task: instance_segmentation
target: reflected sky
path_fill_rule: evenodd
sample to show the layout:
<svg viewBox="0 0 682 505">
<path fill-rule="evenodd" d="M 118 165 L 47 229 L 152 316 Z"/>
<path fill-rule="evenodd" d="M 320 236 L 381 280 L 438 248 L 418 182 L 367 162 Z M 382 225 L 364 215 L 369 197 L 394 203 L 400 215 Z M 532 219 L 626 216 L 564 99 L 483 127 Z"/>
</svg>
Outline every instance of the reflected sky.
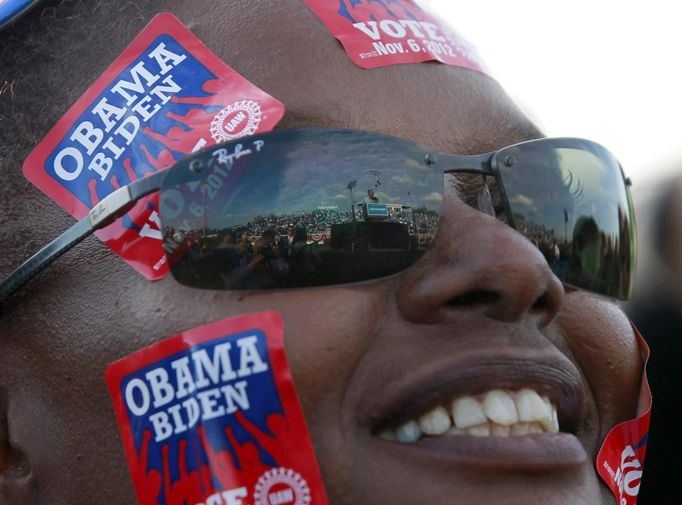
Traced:
<svg viewBox="0 0 682 505">
<path fill-rule="evenodd" d="M 590 149 L 556 148 L 550 156 L 546 149 L 530 145 L 514 150 L 518 163 L 513 167 L 500 167 L 511 208 L 516 220 L 522 218 L 544 228 L 560 240 L 571 241 L 575 225 L 587 216 L 593 218 L 602 232 L 616 239 L 620 230 L 618 209 L 627 210 L 627 200 L 617 162 L 605 151 L 599 152 L 599 147 L 590 145 Z M 609 161 L 611 165 L 607 165 L 603 160 Z"/>
<path fill-rule="evenodd" d="M 369 189 L 373 189 L 380 202 L 412 207 L 422 207 L 439 212 L 442 199 L 443 175 L 439 169 L 428 166 L 424 161 L 426 150 L 420 146 L 399 139 L 352 131 L 312 131 L 301 131 L 267 140 L 259 152 L 255 152 L 234 162 L 227 177 L 218 177 L 221 167 L 208 172 L 199 188 L 181 187 L 187 206 L 194 204 L 194 208 L 206 209 L 206 226 L 217 229 L 242 225 L 257 216 L 296 214 L 322 209 L 350 212 L 352 203 L 363 202 Z M 348 188 L 350 181 L 355 181 L 353 189 Z"/>
</svg>

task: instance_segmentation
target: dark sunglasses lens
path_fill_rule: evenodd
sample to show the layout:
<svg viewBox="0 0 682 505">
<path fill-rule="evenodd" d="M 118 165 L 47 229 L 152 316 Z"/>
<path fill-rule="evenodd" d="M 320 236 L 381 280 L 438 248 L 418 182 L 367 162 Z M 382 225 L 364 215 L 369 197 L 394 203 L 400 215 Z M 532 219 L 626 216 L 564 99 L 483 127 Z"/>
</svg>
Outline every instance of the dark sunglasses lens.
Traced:
<svg viewBox="0 0 682 505">
<path fill-rule="evenodd" d="M 322 286 L 370 280 L 405 270 L 422 256 L 436 232 L 443 188 L 443 173 L 427 165 L 425 148 L 402 139 L 359 131 L 302 129 L 263 134 L 209 149 L 171 168 L 161 188 L 160 205 L 165 247 L 173 276 L 184 285 L 213 289 L 250 290 Z"/>
<path fill-rule="evenodd" d="M 635 226 L 629 192 L 624 182 L 619 163 L 606 149 L 592 142 L 574 139 L 549 139 L 524 143 L 499 151 L 495 160 L 508 202 L 507 214 L 514 227 L 537 245 L 557 277 L 564 283 L 612 297 L 623 299 L 628 298 L 632 289 L 636 246 Z"/>
</svg>

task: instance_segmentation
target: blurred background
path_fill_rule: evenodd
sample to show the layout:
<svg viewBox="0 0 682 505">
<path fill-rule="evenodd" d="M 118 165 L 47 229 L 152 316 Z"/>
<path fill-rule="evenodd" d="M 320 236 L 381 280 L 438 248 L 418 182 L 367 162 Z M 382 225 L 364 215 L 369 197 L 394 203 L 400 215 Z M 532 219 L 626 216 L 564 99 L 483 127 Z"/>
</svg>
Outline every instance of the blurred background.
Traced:
<svg viewBox="0 0 682 505">
<path fill-rule="evenodd" d="M 682 445 L 673 413 L 682 394 L 682 57 L 682 36 L 678 2 L 655 0 L 646 1 L 580 0 L 557 2 L 535 0 L 455 2 L 451 0 L 426 0 L 429 5 L 476 47 L 493 75 L 523 110 L 549 136 L 585 137 L 603 144 L 614 153 L 631 179 L 639 232 L 639 259 L 634 299 L 623 307 L 641 331 L 652 350 L 648 373 L 654 399 L 647 457 L 638 505 L 679 504 L 676 468 Z"/>
<path fill-rule="evenodd" d="M 633 191 L 642 192 L 648 187 L 682 169 L 676 162 L 682 156 L 682 143 L 680 123 L 682 116 L 682 34 L 678 2 L 655 0 L 646 1 L 578 0 L 564 3 L 536 0 L 457 2 L 450 0 L 430 0 L 431 6 L 468 40 L 474 44 L 493 75 L 531 118 L 537 122 L 549 136 L 579 136 L 589 138 L 603 144 L 616 154 L 634 184 Z"/>
</svg>

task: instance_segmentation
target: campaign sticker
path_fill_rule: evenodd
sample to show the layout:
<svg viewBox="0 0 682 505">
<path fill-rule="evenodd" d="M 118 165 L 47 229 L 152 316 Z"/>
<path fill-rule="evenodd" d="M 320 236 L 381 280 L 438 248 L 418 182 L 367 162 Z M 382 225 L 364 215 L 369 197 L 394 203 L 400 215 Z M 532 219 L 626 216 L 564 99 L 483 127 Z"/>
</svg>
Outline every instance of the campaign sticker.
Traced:
<svg viewBox="0 0 682 505">
<path fill-rule="evenodd" d="M 476 49 L 442 19 L 435 15 L 419 0 L 305 0 L 305 2 L 322 21 L 328 29 L 342 44 L 352 61 L 363 68 L 368 69 L 403 63 L 415 63 L 433 60 L 452 65 L 487 73 Z"/>
<path fill-rule="evenodd" d="M 120 187 L 170 166 L 186 155 L 217 143 L 252 134 L 271 130 L 283 116 L 284 106 L 233 70 L 216 56 L 173 15 L 163 12 L 156 17 L 63 116 L 25 161 L 22 171 L 29 180 L 77 219 L 81 219 L 103 198 Z M 139 202 L 121 219 L 96 233 L 109 247 L 148 279 L 158 279 L 167 274 L 158 210 L 158 192 Z"/>
<path fill-rule="evenodd" d="M 107 369 L 106 376 L 134 485 L 140 505 L 303 505 L 328 503 L 305 422 L 285 356 L 283 337 L 283 320 L 277 312 L 262 312 L 216 322 L 178 334 L 139 351 L 110 365 Z"/>
<path fill-rule="evenodd" d="M 648 438 L 652 398 L 645 371 L 642 376 L 642 380 L 639 401 L 636 418 L 618 424 L 609 431 L 597 456 L 596 463 L 597 472 L 607 485 L 616 499 L 618 505 L 636 505 L 639 490 L 644 467 L 644 462 Z M 649 348 L 637 329 L 633 326 L 642 354 L 645 366 L 649 356 Z"/>
</svg>

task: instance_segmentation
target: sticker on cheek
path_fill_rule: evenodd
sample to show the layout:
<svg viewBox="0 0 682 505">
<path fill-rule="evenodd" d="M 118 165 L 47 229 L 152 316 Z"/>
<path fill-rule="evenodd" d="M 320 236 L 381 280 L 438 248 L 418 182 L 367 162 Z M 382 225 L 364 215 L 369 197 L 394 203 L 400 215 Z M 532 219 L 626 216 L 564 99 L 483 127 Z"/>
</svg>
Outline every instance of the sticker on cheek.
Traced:
<svg viewBox="0 0 682 505">
<path fill-rule="evenodd" d="M 283 320 L 277 312 L 263 312 L 221 321 L 183 332 L 137 352 L 110 365 L 106 376 L 134 485 L 140 505 L 303 505 L 328 503 L 303 415 L 286 360 L 283 341 Z"/>
<path fill-rule="evenodd" d="M 416 0 L 305 0 L 306 4 L 321 20 L 334 37 L 340 41 L 352 61 L 362 68 L 369 69 L 404 63 L 415 63 L 433 60 L 486 73 L 485 68 L 474 46 L 469 43 L 443 20 L 430 12 L 423 2 Z"/>
<path fill-rule="evenodd" d="M 116 189 L 172 165 L 184 156 L 208 146 L 247 135 L 271 130 L 283 116 L 284 106 L 237 73 L 216 56 L 173 15 L 165 13 L 158 15 L 70 108 L 29 156 L 23 166 L 24 175 L 35 185 L 76 218 L 81 219 L 101 200 Z M 162 234 L 158 212 L 158 192 L 140 201 L 122 218 L 95 234 L 147 279 L 161 279 L 168 271 L 162 246 Z"/>
<path fill-rule="evenodd" d="M 609 431 L 597 456 L 596 463 L 597 472 L 607 485 L 616 499 L 618 505 L 636 505 L 641 480 L 643 473 L 646 448 L 648 438 L 652 398 L 646 375 L 645 369 L 642 376 L 639 400 L 636 418 L 618 424 Z M 637 329 L 632 326 L 638 341 L 645 366 L 649 355 L 649 348 Z"/>
</svg>

